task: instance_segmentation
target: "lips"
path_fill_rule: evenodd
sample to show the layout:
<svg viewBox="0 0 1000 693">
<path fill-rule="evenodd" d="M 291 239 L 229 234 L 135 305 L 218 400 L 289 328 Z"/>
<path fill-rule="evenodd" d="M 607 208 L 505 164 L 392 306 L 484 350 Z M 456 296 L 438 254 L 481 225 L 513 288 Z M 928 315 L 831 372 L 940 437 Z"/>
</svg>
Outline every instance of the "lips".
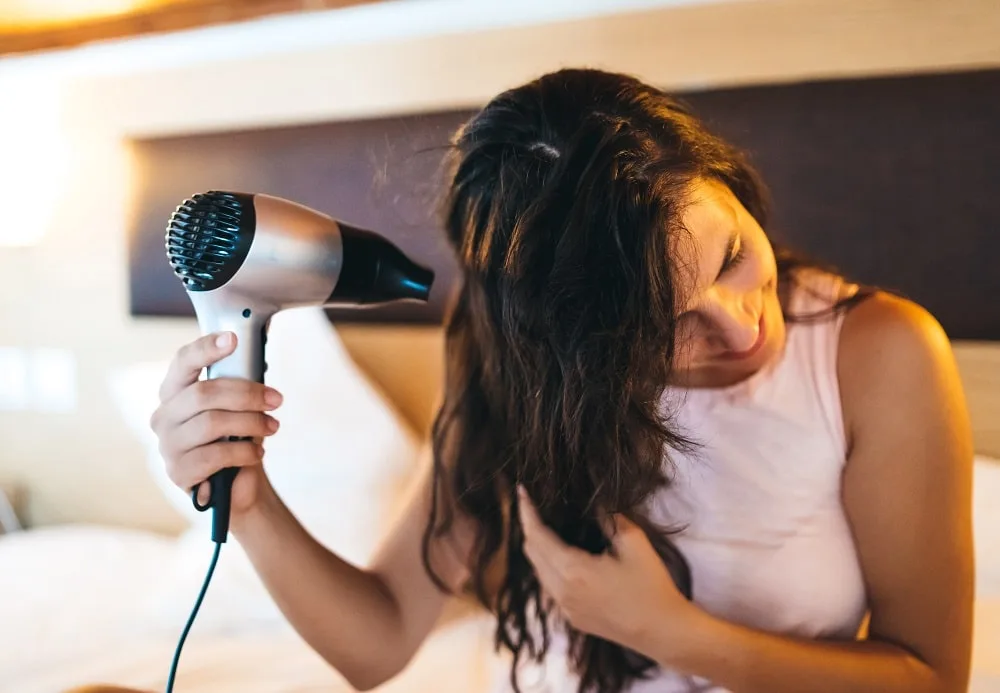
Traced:
<svg viewBox="0 0 1000 693">
<path fill-rule="evenodd" d="M 757 341 L 747 350 L 738 352 L 732 351 L 723 353 L 720 357 L 725 360 L 740 360 L 748 358 L 752 356 L 758 352 L 765 342 L 766 338 L 766 329 L 763 314 L 760 319 Z"/>
</svg>

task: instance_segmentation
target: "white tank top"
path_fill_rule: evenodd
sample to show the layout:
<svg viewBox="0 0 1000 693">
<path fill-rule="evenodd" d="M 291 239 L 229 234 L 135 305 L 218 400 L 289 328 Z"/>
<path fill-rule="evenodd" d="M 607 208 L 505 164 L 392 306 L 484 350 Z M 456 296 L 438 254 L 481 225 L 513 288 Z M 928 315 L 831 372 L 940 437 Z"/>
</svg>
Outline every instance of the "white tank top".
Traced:
<svg viewBox="0 0 1000 693">
<path fill-rule="evenodd" d="M 858 632 L 867 610 L 862 572 L 841 497 L 841 479 L 846 459 L 846 443 L 837 374 L 838 346 L 843 314 L 814 322 L 788 323 L 785 349 L 776 360 L 744 382 L 722 389 L 668 389 L 664 397 L 686 434 L 702 446 L 694 455 L 671 454 L 673 484 L 651 500 L 652 519 L 664 525 L 685 528 L 673 537 L 692 569 L 694 602 L 717 617 L 757 629 L 800 637 L 853 639 Z M 520 679 L 524 693 L 576 693 L 578 682 L 565 656 L 565 638 L 555 637 L 545 663 L 524 665 Z M 812 274 L 805 280 L 813 291 L 795 290 L 789 312 L 800 316 L 822 310 L 850 287 L 827 275 Z M 635 683 L 629 693 L 725 692 L 709 682 L 659 670 L 655 678 Z"/>
</svg>

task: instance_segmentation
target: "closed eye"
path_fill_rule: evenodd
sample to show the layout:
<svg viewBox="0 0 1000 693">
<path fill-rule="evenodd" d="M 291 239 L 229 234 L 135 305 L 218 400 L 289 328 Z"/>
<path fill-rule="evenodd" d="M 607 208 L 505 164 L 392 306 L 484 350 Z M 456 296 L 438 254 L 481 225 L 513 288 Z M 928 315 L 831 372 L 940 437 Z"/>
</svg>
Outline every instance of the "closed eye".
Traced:
<svg viewBox="0 0 1000 693">
<path fill-rule="evenodd" d="M 716 281 L 720 279 L 727 273 L 737 267 L 746 258 L 746 246 L 739 235 L 734 233 L 730 238 L 724 260 L 717 276 Z"/>
<path fill-rule="evenodd" d="M 746 259 L 748 252 L 746 246 L 738 232 L 734 232 L 728 240 L 722 264 L 713 283 L 715 283 L 722 279 L 724 275 L 737 267 Z M 678 314 L 677 319 L 679 321 L 686 320 L 698 312 L 689 308 Z"/>
</svg>

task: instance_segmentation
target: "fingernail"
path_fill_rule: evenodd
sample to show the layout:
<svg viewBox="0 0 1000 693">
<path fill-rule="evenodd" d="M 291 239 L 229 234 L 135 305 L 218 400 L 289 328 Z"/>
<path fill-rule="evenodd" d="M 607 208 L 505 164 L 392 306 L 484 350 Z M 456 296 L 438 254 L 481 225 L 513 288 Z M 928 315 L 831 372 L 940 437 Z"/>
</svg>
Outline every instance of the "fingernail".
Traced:
<svg viewBox="0 0 1000 693">
<path fill-rule="evenodd" d="M 264 400 L 266 404 L 273 407 L 277 407 L 282 403 L 283 399 L 282 395 L 276 390 L 269 388 L 265 390 Z"/>
<path fill-rule="evenodd" d="M 261 444 L 257 444 L 257 452 L 258 456 L 262 458 L 264 455 L 264 448 Z"/>
<path fill-rule="evenodd" d="M 278 430 L 279 426 L 279 422 L 274 418 L 270 418 L 267 422 L 267 426 L 270 432 L 274 432 Z"/>
<path fill-rule="evenodd" d="M 216 346 L 219 348 L 226 348 L 230 345 L 231 341 L 231 333 L 223 333 L 218 335 L 215 341 Z"/>
</svg>

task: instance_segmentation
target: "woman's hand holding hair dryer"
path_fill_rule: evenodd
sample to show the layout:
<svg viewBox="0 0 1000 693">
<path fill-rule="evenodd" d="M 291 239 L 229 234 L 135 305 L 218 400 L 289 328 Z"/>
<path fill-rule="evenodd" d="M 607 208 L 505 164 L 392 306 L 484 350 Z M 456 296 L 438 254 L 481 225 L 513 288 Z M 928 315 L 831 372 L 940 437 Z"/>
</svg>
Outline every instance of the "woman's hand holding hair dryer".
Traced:
<svg viewBox="0 0 1000 693">
<path fill-rule="evenodd" d="M 236 335 L 225 333 L 204 336 L 179 349 L 160 388 L 160 406 L 150 418 L 171 480 L 186 491 L 199 486 L 199 503 L 207 500 L 208 484 L 202 483 L 221 468 L 240 467 L 231 490 L 231 527 L 233 535 L 250 559 L 276 604 L 299 634 L 357 689 L 365 690 L 381 684 L 402 670 L 432 629 L 448 598 L 425 573 L 421 551 L 422 533 L 430 515 L 431 465 L 426 465 L 406 507 L 369 566 L 363 569 L 348 563 L 312 538 L 270 486 L 263 467 L 263 439 L 277 431 L 279 425 L 271 413 L 281 404 L 281 394 L 263 384 L 237 379 L 198 380 L 202 370 L 230 354 L 236 346 Z M 454 587 L 465 577 L 464 568 L 453 543 L 446 549 L 431 551 L 439 575 Z M 252 437 L 253 441 L 228 441 L 229 436 Z"/>
<path fill-rule="evenodd" d="M 208 485 L 202 483 L 215 472 L 228 467 L 241 467 L 232 487 L 231 511 L 234 516 L 250 508 L 268 488 L 262 465 L 263 455 L 262 440 L 277 431 L 280 423 L 269 413 L 281 404 L 282 396 L 277 390 L 249 380 L 228 378 L 198 380 L 202 370 L 232 353 L 236 346 L 236 337 L 231 332 L 204 336 L 182 347 L 172 361 L 160 389 L 160 405 L 151 417 L 150 425 L 159 439 L 159 448 L 171 481 L 186 491 L 199 486 L 199 503 L 208 501 Z M 227 441 L 228 436 L 249 437 L 252 441 Z"/>
</svg>

